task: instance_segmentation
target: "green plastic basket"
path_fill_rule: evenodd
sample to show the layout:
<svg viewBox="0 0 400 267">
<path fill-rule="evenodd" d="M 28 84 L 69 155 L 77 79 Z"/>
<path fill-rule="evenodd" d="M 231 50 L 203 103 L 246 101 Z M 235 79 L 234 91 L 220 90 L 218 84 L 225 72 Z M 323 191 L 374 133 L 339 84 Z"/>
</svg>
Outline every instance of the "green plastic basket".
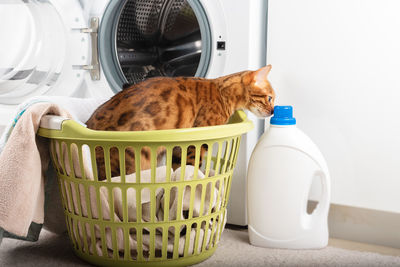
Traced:
<svg viewBox="0 0 400 267">
<path fill-rule="evenodd" d="M 226 209 L 233 171 L 235 166 L 242 134 L 251 130 L 253 126 L 242 110 L 234 114 L 227 125 L 181 129 L 134 132 L 96 131 L 88 129 L 73 120 L 59 120 L 59 127 L 48 127 L 41 125 L 38 135 L 51 139 L 50 146 L 52 161 L 57 173 L 68 233 L 75 252 L 81 258 L 91 263 L 102 266 L 182 266 L 191 265 L 202 261 L 214 254 L 226 221 Z M 193 179 L 185 178 L 187 149 L 190 145 L 196 147 L 195 160 L 197 164 L 200 159 L 200 148 L 205 144 L 209 146 L 200 167 L 195 163 Z M 133 181 L 130 175 L 125 175 L 125 152 L 127 148 L 135 150 L 136 177 Z M 103 181 L 98 181 L 95 155 L 96 147 L 101 147 L 105 157 L 105 167 L 107 179 Z M 144 177 L 144 171 L 140 171 L 140 151 L 145 147 L 150 150 L 151 170 L 148 179 Z M 119 178 L 111 177 L 110 162 L 110 149 L 118 149 L 121 174 Z M 181 176 L 173 174 L 171 168 L 173 147 L 180 147 L 182 152 Z M 161 147 L 166 149 L 165 167 L 157 167 L 157 150 Z M 165 168 L 165 179 L 160 181 L 156 173 L 161 168 Z M 143 201 L 147 197 L 149 201 Z"/>
</svg>

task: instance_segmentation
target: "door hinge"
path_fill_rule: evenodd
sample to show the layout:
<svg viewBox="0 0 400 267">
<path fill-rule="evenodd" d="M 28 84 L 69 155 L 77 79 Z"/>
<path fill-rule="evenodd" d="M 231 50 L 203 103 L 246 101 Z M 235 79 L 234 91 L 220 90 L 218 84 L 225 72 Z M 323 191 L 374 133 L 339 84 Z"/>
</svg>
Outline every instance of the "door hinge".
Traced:
<svg viewBox="0 0 400 267">
<path fill-rule="evenodd" d="M 90 71 L 91 79 L 94 80 L 99 80 L 100 78 L 100 68 L 99 64 L 98 45 L 98 36 L 99 18 L 93 16 L 90 20 L 90 28 L 84 28 L 80 29 L 80 32 L 90 34 L 91 40 L 91 61 L 90 65 L 84 65 L 80 67 L 83 69 L 88 70 Z"/>
</svg>

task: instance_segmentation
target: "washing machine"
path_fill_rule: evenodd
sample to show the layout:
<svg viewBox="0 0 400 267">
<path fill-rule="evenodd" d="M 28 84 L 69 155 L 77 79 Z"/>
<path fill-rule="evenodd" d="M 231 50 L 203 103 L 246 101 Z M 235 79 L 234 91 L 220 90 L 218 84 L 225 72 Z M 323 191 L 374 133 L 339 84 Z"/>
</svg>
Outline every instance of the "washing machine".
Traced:
<svg viewBox="0 0 400 267">
<path fill-rule="evenodd" d="M 0 5 L 0 133 L 13 116 L 17 105 L 33 96 L 48 95 L 55 95 L 81 97 L 109 97 L 121 90 L 122 84 L 133 84 L 154 76 L 195 76 L 212 78 L 248 69 L 256 69 L 265 65 L 267 4 L 265 0 L 55 0 L 1 0 Z M 264 127 L 261 121 L 255 121 L 256 129 L 243 139 L 241 151 L 231 193 L 230 223 L 246 225 L 245 198 L 244 192 L 247 161 L 252 149 Z"/>
</svg>

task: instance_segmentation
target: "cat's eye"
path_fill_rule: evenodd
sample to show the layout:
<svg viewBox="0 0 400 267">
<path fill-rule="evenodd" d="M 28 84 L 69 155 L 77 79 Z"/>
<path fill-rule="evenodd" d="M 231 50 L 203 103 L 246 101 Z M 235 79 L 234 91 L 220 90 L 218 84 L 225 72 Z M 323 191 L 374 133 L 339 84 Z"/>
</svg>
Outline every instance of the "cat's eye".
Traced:
<svg viewBox="0 0 400 267">
<path fill-rule="evenodd" d="M 268 102 L 271 102 L 272 100 L 272 96 L 268 96 Z"/>
</svg>

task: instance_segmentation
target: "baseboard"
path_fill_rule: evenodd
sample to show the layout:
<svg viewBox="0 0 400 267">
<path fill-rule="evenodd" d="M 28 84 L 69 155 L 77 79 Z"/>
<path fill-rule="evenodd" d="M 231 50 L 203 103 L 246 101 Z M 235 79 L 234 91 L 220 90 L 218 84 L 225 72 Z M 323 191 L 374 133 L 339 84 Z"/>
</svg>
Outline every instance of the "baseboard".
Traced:
<svg viewBox="0 0 400 267">
<path fill-rule="evenodd" d="M 328 221 L 330 237 L 347 240 L 384 246 L 396 248 L 400 248 L 400 213 L 394 213 L 383 211 L 347 206 L 335 204 L 331 204 Z"/>
</svg>

